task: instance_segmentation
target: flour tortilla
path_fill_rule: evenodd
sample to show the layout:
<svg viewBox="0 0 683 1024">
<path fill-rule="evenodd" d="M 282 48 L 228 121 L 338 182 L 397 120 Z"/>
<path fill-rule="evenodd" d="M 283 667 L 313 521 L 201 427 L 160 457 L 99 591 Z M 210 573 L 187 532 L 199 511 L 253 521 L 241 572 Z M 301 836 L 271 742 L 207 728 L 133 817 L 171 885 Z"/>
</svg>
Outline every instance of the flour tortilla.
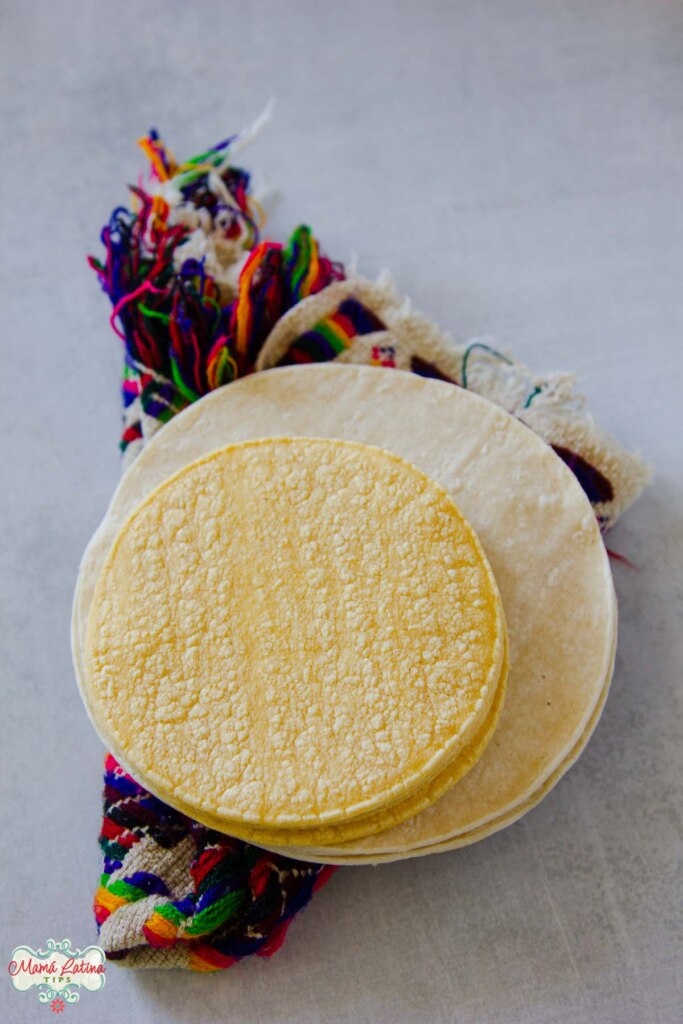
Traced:
<svg viewBox="0 0 683 1024">
<path fill-rule="evenodd" d="M 508 823 L 543 796 L 579 754 L 597 722 L 611 673 L 616 632 L 616 604 L 607 556 L 590 505 L 573 475 L 551 449 L 527 428 L 495 405 L 452 385 L 393 370 L 327 365 L 276 369 L 252 376 L 212 393 L 168 423 L 140 455 L 118 487 L 105 518 L 84 556 L 74 606 L 73 631 L 74 658 L 79 678 L 82 636 L 99 571 L 115 536 L 126 516 L 157 484 L 194 459 L 227 443 L 260 436 L 292 435 L 337 437 L 377 445 L 404 457 L 444 485 L 477 531 L 495 574 L 506 610 L 510 647 L 510 667 L 506 704 L 494 739 L 472 771 L 430 809 L 392 829 L 341 848 L 333 860 L 362 858 L 367 862 L 429 851 L 479 833 L 481 837 Z M 319 857 L 331 856 L 334 851 L 326 848 Z"/>
<path fill-rule="evenodd" d="M 290 841 L 290 831 L 353 821 L 357 836 L 388 827 L 430 802 L 409 799 L 466 752 L 463 771 L 492 729 L 489 720 L 505 661 L 505 624 L 496 583 L 479 541 L 445 490 L 405 460 L 376 447 L 331 439 L 279 438 L 230 445 L 196 460 L 159 485 L 133 512 L 118 534 L 100 574 L 89 615 L 83 661 L 88 698 L 104 735 L 133 764 L 135 777 L 190 813 L 215 814 L 222 829 L 254 840 L 253 826 L 278 843 Z M 306 836 L 305 843 L 346 839 L 340 824 L 332 835 Z M 429 788 L 433 800 L 445 787 Z"/>
</svg>

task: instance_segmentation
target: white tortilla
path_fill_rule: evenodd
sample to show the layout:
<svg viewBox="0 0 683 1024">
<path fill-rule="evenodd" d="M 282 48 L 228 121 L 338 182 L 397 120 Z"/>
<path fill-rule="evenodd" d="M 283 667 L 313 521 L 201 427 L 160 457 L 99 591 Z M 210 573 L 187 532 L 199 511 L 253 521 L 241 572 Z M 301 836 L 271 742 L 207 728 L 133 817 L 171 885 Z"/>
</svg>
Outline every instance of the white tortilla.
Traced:
<svg viewBox="0 0 683 1024">
<path fill-rule="evenodd" d="M 104 520 L 84 555 L 74 604 L 73 643 L 77 676 L 81 678 L 82 639 L 95 583 L 109 548 L 125 518 L 156 485 L 201 455 L 235 441 L 276 435 L 331 437 L 378 445 L 409 460 L 446 488 L 478 532 L 499 585 L 508 621 L 510 651 L 508 694 L 498 730 L 478 764 L 434 806 L 395 828 L 333 848 L 297 849 L 297 857 L 370 863 L 472 842 L 515 820 L 547 792 L 581 752 L 597 722 L 611 674 L 616 633 L 616 604 L 608 560 L 591 506 L 571 471 L 534 432 L 496 406 L 451 384 L 378 368 L 320 365 L 277 369 L 251 376 L 212 393 L 169 422 L 153 439 L 121 481 Z"/>
</svg>

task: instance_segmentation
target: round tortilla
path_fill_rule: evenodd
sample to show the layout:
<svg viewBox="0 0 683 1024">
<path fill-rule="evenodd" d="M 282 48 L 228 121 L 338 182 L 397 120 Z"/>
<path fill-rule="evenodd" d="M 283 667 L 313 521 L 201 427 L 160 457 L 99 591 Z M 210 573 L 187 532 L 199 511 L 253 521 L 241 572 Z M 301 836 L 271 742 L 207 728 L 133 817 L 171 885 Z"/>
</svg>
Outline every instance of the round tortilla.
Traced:
<svg viewBox="0 0 683 1024">
<path fill-rule="evenodd" d="M 375 447 L 331 439 L 273 438 L 232 445 L 200 458 L 164 481 L 137 507 L 120 530 L 100 574 L 89 613 L 83 660 L 87 697 L 104 734 L 123 753 L 138 778 L 190 814 L 215 815 L 224 831 L 250 834 L 253 826 L 279 844 L 309 826 L 338 826 L 332 835 L 306 835 L 305 842 L 346 839 L 340 824 L 353 819 L 356 836 L 388 827 L 426 805 L 424 790 L 439 774 L 452 785 L 492 733 L 490 712 L 505 662 L 505 623 L 496 583 L 478 539 L 445 490 L 402 458 Z M 443 770 L 468 749 L 457 777 Z M 434 800 L 445 786 L 428 787 Z M 408 799 L 421 790 L 419 804 Z"/>
<path fill-rule="evenodd" d="M 159 794 L 179 810 L 212 829 L 222 831 L 252 843 L 304 860 L 310 859 L 306 854 L 309 849 L 324 850 L 388 829 L 429 807 L 468 772 L 481 756 L 496 730 L 504 704 L 508 666 L 506 656 L 491 708 L 479 731 L 453 761 L 426 785 L 389 807 L 359 818 L 353 818 L 340 824 L 296 829 L 272 829 L 226 822 L 222 818 L 188 806 L 174 795 L 170 797 Z"/>
<path fill-rule="evenodd" d="M 529 429 L 496 406 L 451 384 L 378 368 L 323 365 L 272 370 L 236 382 L 205 397 L 166 425 L 143 451 L 119 485 L 104 520 L 84 556 L 74 606 L 73 629 L 74 659 L 79 677 L 82 638 L 97 577 L 118 529 L 131 510 L 159 483 L 186 464 L 221 445 L 253 437 L 289 434 L 343 438 L 380 446 L 409 460 L 445 487 L 477 531 L 496 576 L 506 611 L 510 649 L 507 701 L 495 737 L 471 772 L 429 809 L 397 827 L 340 848 L 332 859 L 369 862 L 446 848 L 469 836 L 481 837 L 515 820 L 553 786 L 584 747 L 599 717 L 611 675 L 616 629 L 616 605 L 607 556 L 588 500 L 566 465 Z M 315 859 L 314 850 L 298 850 L 297 855 Z M 320 850 L 321 859 L 334 851 Z"/>
</svg>

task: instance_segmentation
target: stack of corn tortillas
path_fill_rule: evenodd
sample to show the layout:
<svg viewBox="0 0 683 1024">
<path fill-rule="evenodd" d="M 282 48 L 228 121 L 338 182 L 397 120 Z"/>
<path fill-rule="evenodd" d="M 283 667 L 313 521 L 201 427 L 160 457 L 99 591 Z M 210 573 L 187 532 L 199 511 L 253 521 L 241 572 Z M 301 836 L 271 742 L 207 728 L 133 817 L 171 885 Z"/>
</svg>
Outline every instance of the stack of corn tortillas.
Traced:
<svg viewBox="0 0 683 1024">
<path fill-rule="evenodd" d="M 100 735 L 133 776 L 163 800 L 216 829 L 305 860 L 368 864 L 430 853 L 471 843 L 513 822 L 541 799 L 580 754 L 596 724 L 609 688 L 616 642 L 616 605 L 608 561 L 593 510 L 572 472 L 536 434 L 496 405 L 449 383 L 371 367 L 320 365 L 268 370 L 219 389 L 186 409 L 159 432 L 127 471 L 82 561 L 74 606 L 73 641 L 76 669 L 86 706 Z"/>
</svg>

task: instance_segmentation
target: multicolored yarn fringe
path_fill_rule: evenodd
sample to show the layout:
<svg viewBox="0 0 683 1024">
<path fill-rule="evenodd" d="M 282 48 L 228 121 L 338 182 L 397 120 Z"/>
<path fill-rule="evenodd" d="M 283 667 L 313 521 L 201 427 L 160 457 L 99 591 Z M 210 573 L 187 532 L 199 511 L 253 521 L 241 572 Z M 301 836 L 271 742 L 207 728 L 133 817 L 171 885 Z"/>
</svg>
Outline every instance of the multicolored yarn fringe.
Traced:
<svg viewBox="0 0 683 1024">
<path fill-rule="evenodd" d="M 105 866 L 94 902 L 95 917 L 109 959 L 145 966 L 145 949 L 139 945 L 141 939 L 149 945 L 148 966 L 181 966 L 205 972 L 226 968 L 247 955 L 271 956 L 281 945 L 294 915 L 307 904 L 314 892 L 324 884 L 335 869 L 291 860 L 214 832 L 169 807 L 140 787 L 109 754 L 105 762 L 104 815 L 100 839 Z M 135 908 L 134 927 L 122 932 L 120 922 L 130 920 L 116 911 Z"/>
<path fill-rule="evenodd" d="M 125 344 L 125 365 L 122 392 L 126 414 L 121 446 L 124 452 L 200 396 L 251 371 L 259 350 L 276 321 L 297 302 L 345 276 L 342 266 L 324 257 L 308 226 L 298 226 L 287 245 L 259 239 L 264 215 L 250 191 L 250 174 L 230 164 L 231 149 L 241 136 L 234 136 L 183 164 L 178 164 L 154 131 L 139 142 L 152 164 L 149 184 L 130 186 L 135 209 L 116 208 L 100 236 L 107 252 L 104 260 L 88 258 L 112 304 L 111 325 Z"/>
</svg>

